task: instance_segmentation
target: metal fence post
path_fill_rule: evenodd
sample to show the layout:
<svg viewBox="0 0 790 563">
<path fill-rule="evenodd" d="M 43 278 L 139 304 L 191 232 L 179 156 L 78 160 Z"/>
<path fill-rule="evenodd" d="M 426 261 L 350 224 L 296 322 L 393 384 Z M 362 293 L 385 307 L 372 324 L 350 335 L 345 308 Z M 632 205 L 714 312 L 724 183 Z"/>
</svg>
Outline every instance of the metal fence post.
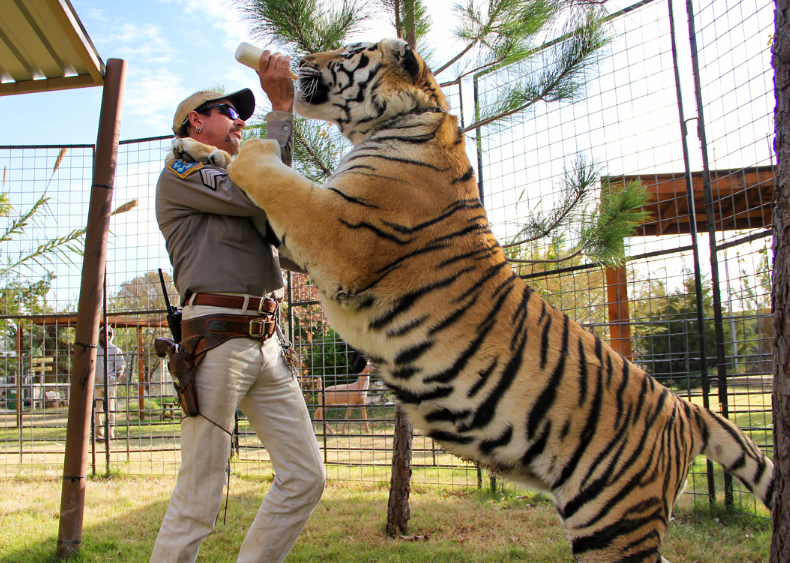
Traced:
<svg viewBox="0 0 790 563">
<path fill-rule="evenodd" d="M 677 48 L 675 36 L 676 32 L 675 26 L 672 0 L 668 0 L 670 32 L 679 120 L 681 131 L 684 166 L 684 172 L 686 183 L 686 196 L 688 200 L 689 218 L 689 228 L 693 251 L 698 334 L 700 346 L 700 374 L 703 396 L 703 407 L 709 408 L 709 390 L 707 355 L 705 337 L 705 325 L 702 280 L 695 206 L 688 143 L 688 130 L 684 114 L 682 92 L 679 69 Z M 714 470 L 712 461 L 706 460 L 709 502 L 713 504 L 715 500 L 715 493 Z"/>
<path fill-rule="evenodd" d="M 718 259 L 715 218 L 707 144 L 701 88 L 700 74 L 694 17 L 694 9 L 692 0 L 687 0 L 686 5 L 688 17 L 689 38 L 691 49 L 692 67 L 694 76 L 695 94 L 698 118 L 698 132 L 703 165 L 703 184 L 705 200 L 706 224 L 709 238 L 712 287 L 716 338 L 716 348 L 719 402 L 722 416 L 729 419 L 727 393 L 727 374 L 725 360 L 725 350 Z M 731 507 L 733 503 L 733 486 L 731 474 L 725 472 L 724 477 L 725 499 L 725 505 Z"/>
</svg>

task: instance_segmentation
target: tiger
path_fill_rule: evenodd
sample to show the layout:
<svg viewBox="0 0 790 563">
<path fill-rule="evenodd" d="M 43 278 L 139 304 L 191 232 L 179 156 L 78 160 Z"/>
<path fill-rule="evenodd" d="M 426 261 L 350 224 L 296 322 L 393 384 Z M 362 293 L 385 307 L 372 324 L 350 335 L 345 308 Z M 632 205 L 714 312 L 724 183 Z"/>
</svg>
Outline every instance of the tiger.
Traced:
<svg viewBox="0 0 790 563">
<path fill-rule="evenodd" d="M 353 146 L 322 187 L 281 163 L 276 141 L 246 140 L 235 161 L 214 151 L 204 152 L 228 167 L 229 176 L 266 213 L 277 242 L 314 280 L 327 318 L 344 339 L 370 359 L 416 429 L 461 458 L 474 461 L 498 475 L 551 495 L 576 562 L 666 562 L 659 552 L 675 503 L 697 454 L 719 462 L 770 509 L 774 489 L 772 461 L 735 425 L 721 416 L 681 398 L 545 300 L 513 272 L 490 227 L 456 117 L 448 113 L 448 102 L 423 59 L 404 40 L 386 39 L 376 43 L 360 43 L 300 58 L 295 109 L 302 116 L 334 123 Z"/>
</svg>

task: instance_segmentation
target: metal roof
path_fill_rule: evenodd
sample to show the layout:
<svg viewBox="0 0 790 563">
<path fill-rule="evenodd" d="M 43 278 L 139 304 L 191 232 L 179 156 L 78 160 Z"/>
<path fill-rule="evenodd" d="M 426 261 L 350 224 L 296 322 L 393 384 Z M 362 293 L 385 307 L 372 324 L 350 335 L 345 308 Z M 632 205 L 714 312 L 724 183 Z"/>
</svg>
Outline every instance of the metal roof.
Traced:
<svg viewBox="0 0 790 563">
<path fill-rule="evenodd" d="M 58 90 L 103 85 L 105 66 L 73 8 L 68 0 L 0 0 L 0 95 L 5 95 Z"/>
</svg>

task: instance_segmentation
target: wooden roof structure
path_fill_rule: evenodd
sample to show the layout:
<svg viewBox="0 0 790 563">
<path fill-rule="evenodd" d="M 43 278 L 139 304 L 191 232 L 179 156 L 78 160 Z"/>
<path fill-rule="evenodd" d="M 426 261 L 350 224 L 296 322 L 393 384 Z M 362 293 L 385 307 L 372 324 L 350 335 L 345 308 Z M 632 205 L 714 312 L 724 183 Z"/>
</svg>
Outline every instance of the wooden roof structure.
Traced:
<svg viewBox="0 0 790 563">
<path fill-rule="evenodd" d="M 105 66 L 69 0 L 0 0 L 0 95 L 6 95 L 59 90 L 104 85 Z"/>
<path fill-rule="evenodd" d="M 107 315 L 106 320 L 108 325 L 114 328 L 127 328 L 168 327 L 164 311 L 160 316 L 153 316 L 137 317 L 122 315 Z M 26 318 L 36 325 L 43 326 L 76 327 L 77 321 L 77 315 L 51 314 L 53 315 L 38 315 Z"/>
<path fill-rule="evenodd" d="M 714 206 L 715 226 L 716 231 L 758 229 L 768 228 L 771 224 L 771 206 L 775 181 L 775 166 L 763 166 L 728 170 L 711 170 L 711 188 Z M 607 177 L 613 187 L 638 180 L 651 194 L 650 202 L 642 209 L 650 213 L 649 219 L 636 229 L 634 236 L 654 236 L 690 233 L 690 217 L 685 175 L 680 173 Z M 705 202 L 702 172 L 692 172 L 692 182 L 697 232 L 707 232 Z"/>
</svg>

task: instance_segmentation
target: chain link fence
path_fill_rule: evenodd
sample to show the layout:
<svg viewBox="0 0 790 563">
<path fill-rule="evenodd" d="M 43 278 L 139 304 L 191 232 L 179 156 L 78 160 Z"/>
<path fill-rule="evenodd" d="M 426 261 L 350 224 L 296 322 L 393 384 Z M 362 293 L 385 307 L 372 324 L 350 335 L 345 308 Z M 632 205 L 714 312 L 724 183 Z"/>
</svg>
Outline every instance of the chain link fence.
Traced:
<svg viewBox="0 0 790 563">
<path fill-rule="evenodd" d="M 685 2 L 647 0 L 623 7 L 610 20 L 613 41 L 592 70 L 583 99 L 573 104 L 540 104 L 526 114 L 473 131 L 466 137 L 470 157 L 476 168 L 486 211 L 499 241 L 511 241 L 532 214 L 558 206 L 563 177 L 582 157 L 600 168 L 601 189 L 639 181 L 649 192 L 648 219 L 623 243 L 629 260 L 621 267 L 607 268 L 579 257 L 561 263 L 513 264 L 518 273 L 547 299 L 682 396 L 730 417 L 770 454 L 771 445 L 772 329 L 770 314 L 770 205 L 774 183 L 772 139 L 773 85 L 770 62 L 773 4 L 767 1 Z M 74 325 L 81 261 L 68 238 L 84 226 L 89 193 L 93 145 L 0 147 L 9 228 L 3 241 L 0 312 L 0 474 L 58 476 L 62 470 Z M 157 268 L 163 268 L 171 299 L 176 299 L 164 243 L 154 219 L 154 190 L 171 137 L 124 141 L 120 145 L 107 271 L 105 316 L 126 359 L 125 375 L 115 387 L 115 441 L 93 443 L 93 471 L 144 475 L 175 475 L 179 465 L 179 417 L 166 369 L 150 349 L 154 337 L 167 333 Z M 350 348 L 327 323 L 309 278 L 287 273 L 288 300 L 282 323 L 300 358 L 300 380 L 331 479 L 387 482 L 390 474 L 394 404 L 374 370 L 367 380 L 349 372 Z M 414 436 L 414 483 L 480 487 L 483 477 L 476 467 L 451 456 L 428 437 Z M 454 111 L 466 123 L 507 85 L 531 69 L 512 67 L 444 86 Z M 764 510 L 709 461 L 699 458 L 686 492 L 704 499 L 720 498 L 752 513 Z M 234 472 L 266 475 L 272 472 L 266 451 L 240 412 L 233 440 Z M 572 235 L 541 240 L 513 257 L 552 259 L 575 247 Z M 48 263 L 41 254 L 54 240 L 60 252 Z M 350 384 L 344 405 L 330 387 Z"/>
</svg>

